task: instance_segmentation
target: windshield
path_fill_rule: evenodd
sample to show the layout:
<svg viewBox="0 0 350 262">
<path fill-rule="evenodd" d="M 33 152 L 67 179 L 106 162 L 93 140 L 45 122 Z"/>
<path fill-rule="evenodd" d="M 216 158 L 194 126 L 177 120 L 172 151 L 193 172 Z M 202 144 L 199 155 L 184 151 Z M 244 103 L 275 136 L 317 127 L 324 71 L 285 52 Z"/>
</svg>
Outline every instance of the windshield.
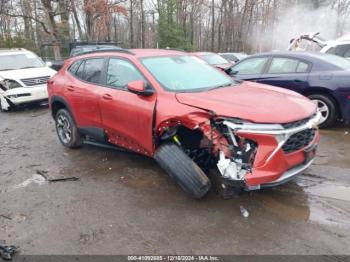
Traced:
<svg viewBox="0 0 350 262">
<path fill-rule="evenodd" d="M 142 62 L 145 66 L 164 88 L 170 91 L 181 92 L 212 89 L 231 85 L 235 83 L 234 80 L 218 70 L 212 67 L 196 57 L 190 56 L 166 56 L 162 57 L 143 58 Z"/>
<path fill-rule="evenodd" d="M 45 65 L 43 61 L 37 56 L 33 53 L 23 53 L 21 54 L 1 55 L 0 58 L 0 71 L 11 70 L 23 69 L 28 68 L 33 68 L 44 67 Z"/>
<path fill-rule="evenodd" d="M 345 70 L 350 69 L 350 62 L 349 60 L 342 57 L 330 54 L 323 54 L 319 56 L 319 58 L 335 66 Z"/>
<path fill-rule="evenodd" d="M 224 58 L 219 55 L 215 54 L 203 54 L 199 56 L 209 64 L 212 65 L 226 64 L 230 62 L 228 61 Z"/>
</svg>

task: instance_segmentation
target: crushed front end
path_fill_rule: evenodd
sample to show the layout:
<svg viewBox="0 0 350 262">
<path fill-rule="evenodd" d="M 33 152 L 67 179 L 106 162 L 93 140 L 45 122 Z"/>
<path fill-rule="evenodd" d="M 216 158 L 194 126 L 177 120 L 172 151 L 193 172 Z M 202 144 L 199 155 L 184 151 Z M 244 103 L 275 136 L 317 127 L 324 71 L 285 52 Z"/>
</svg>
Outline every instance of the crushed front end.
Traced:
<svg viewBox="0 0 350 262">
<path fill-rule="evenodd" d="M 247 191 L 278 185 L 286 182 L 310 166 L 315 156 L 317 147 L 319 140 L 319 132 L 317 127 L 320 117 L 320 113 L 315 113 L 311 117 L 290 123 L 284 124 L 259 124 L 246 122 L 235 119 L 222 119 L 214 124 L 227 141 L 225 145 L 221 143 L 217 153 L 217 167 L 222 178 L 220 184 L 225 195 L 230 195 L 231 189 L 243 189 Z"/>
</svg>

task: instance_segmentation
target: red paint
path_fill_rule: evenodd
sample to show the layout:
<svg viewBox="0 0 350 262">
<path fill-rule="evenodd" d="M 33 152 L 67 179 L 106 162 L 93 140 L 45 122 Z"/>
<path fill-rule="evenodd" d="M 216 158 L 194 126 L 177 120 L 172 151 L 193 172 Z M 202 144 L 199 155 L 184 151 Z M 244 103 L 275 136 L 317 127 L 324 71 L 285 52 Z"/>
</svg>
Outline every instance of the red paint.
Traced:
<svg viewBox="0 0 350 262">
<path fill-rule="evenodd" d="M 220 150 L 225 152 L 226 156 L 230 155 L 225 137 L 216 130 L 211 130 L 210 121 L 211 114 L 208 110 L 215 112 L 217 117 L 232 117 L 258 123 L 287 123 L 308 117 L 315 112 L 316 106 L 306 98 L 294 92 L 265 85 L 247 82 L 234 86 L 205 92 L 191 93 L 176 93 L 166 92 L 140 62 L 140 58 L 151 56 L 174 55 L 186 55 L 186 53 L 168 50 L 145 50 L 131 50 L 135 55 L 124 53 L 110 52 L 89 54 L 69 59 L 62 68 L 48 83 L 49 100 L 54 96 L 62 97 L 68 104 L 78 127 L 96 127 L 104 129 L 109 142 L 148 156 L 152 156 L 157 148 L 153 135 L 159 137 L 167 127 L 181 124 L 191 129 L 200 128 L 206 137 L 214 140 L 213 153 L 217 154 Z M 114 89 L 84 82 L 72 76 L 66 69 L 76 60 L 82 58 L 98 57 L 102 56 L 121 57 L 133 63 L 143 74 L 155 91 L 154 95 L 146 96 L 141 96 L 126 90 Z M 248 185 L 255 185 L 272 181 L 276 179 L 288 169 L 304 161 L 303 150 L 286 155 L 281 149 L 268 163 L 266 160 L 277 145 L 276 141 L 273 136 L 240 133 L 239 135 L 257 142 L 258 148 L 254 164 L 253 172 L 247 176 L 246 181 Z M 140 83 L 130 83 L 128 88 L 141 92 L 143 88 Z M 319 133 L 312 143 L 317 144 L 319 139 Z"/>
</svg>

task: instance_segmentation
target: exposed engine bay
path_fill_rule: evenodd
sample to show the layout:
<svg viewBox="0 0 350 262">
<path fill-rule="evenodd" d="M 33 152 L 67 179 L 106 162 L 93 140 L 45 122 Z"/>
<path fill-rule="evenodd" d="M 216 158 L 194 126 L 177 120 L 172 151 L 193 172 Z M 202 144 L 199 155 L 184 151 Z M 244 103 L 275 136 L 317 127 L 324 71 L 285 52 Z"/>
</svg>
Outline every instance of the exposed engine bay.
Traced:
<svg viewBox="0 0 350 262">
<path fill-rule="evenodd" d="M 243 190 L 253 190 L 260 189 L 263 184 L 259 182 L 252 184 L 248 183 L 247 178 L 251 178 L 256 168 L 267 164 L 274 165 L 273 160 L 274 156 L 278 154 L 287 154 L 299 151 L 309 146 L 316 136 L 317 125 L 320 115 L 317 113 L 309 118 L 286 124 L 261 124 L 246 122 L 239 119 L 221 118 L 213 118 L 198 125 L 193 129 L 186 128 L 179 122 L 172 123 L 168 122 L 168 126 L 162 128 L 165 130 L 160 140 L 170 140 L 182 148 L 185 153 L 205 172 L 211 176 L 216 181 L 216 185 L 219 192 L 225 198 L 231 197 Z M 268 140 L 268 157 L 256 159 L 257 154 L 259 147 L 259 142 L 265 141 Z M 305 158 L 305 169 L 312 161 Z M 304 169 L 303 165 L 300 166 Z"/>
</svg>

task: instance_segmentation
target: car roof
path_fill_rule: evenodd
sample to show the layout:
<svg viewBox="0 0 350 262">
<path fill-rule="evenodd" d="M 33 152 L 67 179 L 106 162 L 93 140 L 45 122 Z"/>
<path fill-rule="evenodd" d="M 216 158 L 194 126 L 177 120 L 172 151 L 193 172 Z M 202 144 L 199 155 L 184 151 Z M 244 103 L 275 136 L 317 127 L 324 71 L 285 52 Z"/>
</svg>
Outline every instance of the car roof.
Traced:
<svg viewBox="0 0 350 262">
<path fill-rule="evenodd" d="M 214 55 L 212 54 L 217 55 L 219 55 L 213 52 L 194 52 L 191 54 L 198 55 Z"/>
<path fill-rule="evenodd" d="M 124 49 L 120 48 L 122 49 L 115 49 L 97 50 L 77 55 L 71 58 L 75 60 L 78 58 L 86 58 L 104 55 L 109 56 L 119 56 L 117 55 L 126 56 L 132 56 L 138 58 L 152 57 L 163 56 L 184 55 L 189 55 L 189 53 L 182 51 L 167 49 Z M 67 59 L 70 60 L 72 59 Z"/>
<path fill-rule="evenodd" d="M 0 56 L 4 55 L 17 54 L 21 54 L 32 53 L 31 51 L 21 48 L 12 48 L 10 49 L 0 49 Z"/>
<path fill-rule="evenodd" d="M 225 52 L 221 53 L 217 53 L 220 55 L 222 54 L 222 55 L 226 54 L 237 55 L 237 54 L 242 55 L 246 55 L 246 53 L 242 52 Z"/>
<path fill-rule="evenodd" d="M 246 58 L 247 59 L 254 57 L 267 56 L 285 56 L 303 59 L 311 59 L 309 58 L 316 59 L 320 59 L 322 55 L 323 56 L 330 55 L 318 52 L 314 52 L 296 51 L 274 51 L 272 52 L 268 52 L 252 55 Z"/>
</svg>

